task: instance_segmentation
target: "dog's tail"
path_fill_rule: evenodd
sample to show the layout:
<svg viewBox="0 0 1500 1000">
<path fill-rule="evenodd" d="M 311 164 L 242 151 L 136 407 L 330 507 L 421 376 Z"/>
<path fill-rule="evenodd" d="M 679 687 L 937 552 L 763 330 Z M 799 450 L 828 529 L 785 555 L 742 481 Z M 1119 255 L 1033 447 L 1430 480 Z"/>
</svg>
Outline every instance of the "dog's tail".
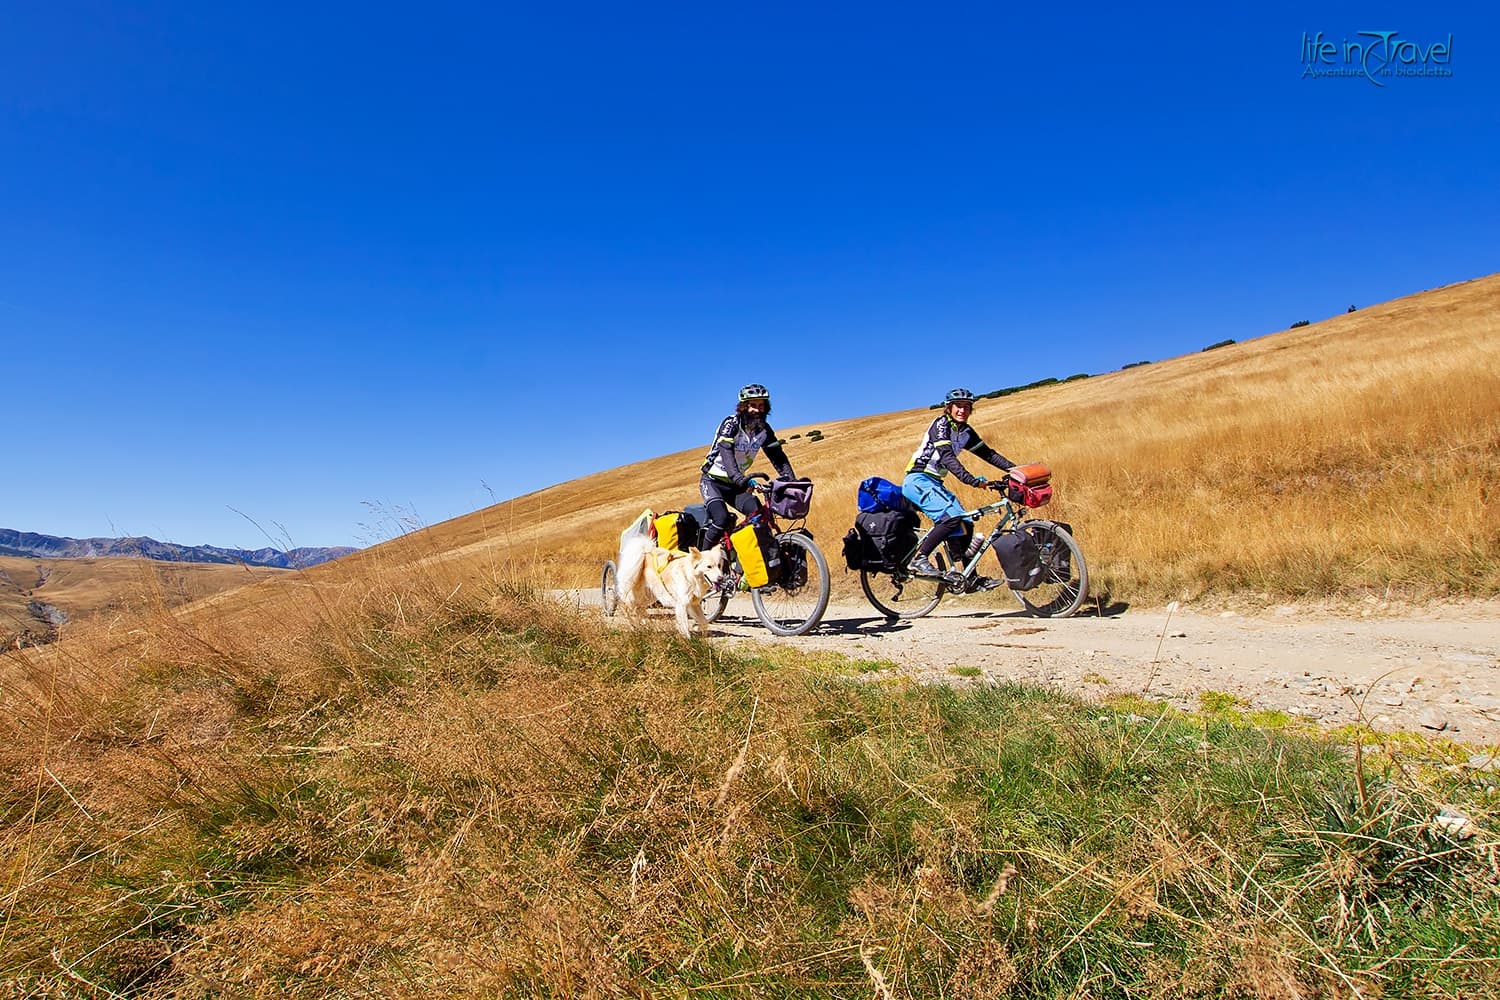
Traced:
<svg viewBox="0 0 1500 1000">
<path fill-rule="evenodd" d="M 643 609 L 646 602 L 644 592 L 646 561 L 652 545 L 647 536 L 633 536 L 622 540 L 616 567 L 616 587 L 621 604 L 627 612 Z"/>
</svg>

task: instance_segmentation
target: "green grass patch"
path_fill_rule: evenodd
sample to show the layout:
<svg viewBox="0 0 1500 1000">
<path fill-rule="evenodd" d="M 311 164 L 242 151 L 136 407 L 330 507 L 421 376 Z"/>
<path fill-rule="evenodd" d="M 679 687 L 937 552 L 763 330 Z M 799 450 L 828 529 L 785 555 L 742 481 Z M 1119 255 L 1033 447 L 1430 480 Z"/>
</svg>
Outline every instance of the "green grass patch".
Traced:
<svg viewBox="0 0 1500 1000">
<path fill-rule="evenodd" d="M 1274 709 L 1255 709 L 1244 714 L 1244 719 L 1249 725 L 1268 730 L 1280 730 L 1294 726 L 1296 722 L 1293 717 L 1284 712 Z"/>
<path fill-rule="evenodd" d="M 1211 715 L 1221 715 L 1248 706 L 1248 702 L 1241 698 L 1229 693 L 1211 690 L 1206 690 L 1199 693 L 1199 704 L 1202 711 Z"/>
</svg>

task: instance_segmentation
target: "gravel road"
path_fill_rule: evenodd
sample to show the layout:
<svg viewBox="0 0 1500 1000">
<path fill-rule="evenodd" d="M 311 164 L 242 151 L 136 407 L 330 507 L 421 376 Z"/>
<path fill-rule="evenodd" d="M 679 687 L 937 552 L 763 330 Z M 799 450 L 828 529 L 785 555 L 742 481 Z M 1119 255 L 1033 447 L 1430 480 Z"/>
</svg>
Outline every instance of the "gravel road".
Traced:
<svg viewBox="0 0 1500 1000">
<path fill-rule="evenodd" d="M 1330 727 L 1356 723 L 1362 716 L 1379 731 L 1406 730 L 1477 745 L 1500 746 L 1500 600 L 1406 608 L 1379 602 L 1336 610 L 1283 605 L 1252 613 L 1116 606 L 1059 621 L 1027 617 L 1003 594 L 948 599 L 927 618 L 890 623 L 865 603 L 833 603 L 813 634 L 779 639 L 760 626 L 747 597 L 737 597 L 710 636 L 732 647 L 767 642 L 842 653 L 853 658 L 886 661 L 921 681 L 960 685 L 1007 679 L 1047 685 L 1092 698 L 1134 692 L 1184 708 L 1198 708 L 1205 692 L 1233 695 L 1244 708 L 1275 710 Z M 598 592 L 569 592 L 564 599 L 597 614 Z M 650 621 L 664 628 L 672 627 L 666 612 L 657 609 Z"/>
</svg>

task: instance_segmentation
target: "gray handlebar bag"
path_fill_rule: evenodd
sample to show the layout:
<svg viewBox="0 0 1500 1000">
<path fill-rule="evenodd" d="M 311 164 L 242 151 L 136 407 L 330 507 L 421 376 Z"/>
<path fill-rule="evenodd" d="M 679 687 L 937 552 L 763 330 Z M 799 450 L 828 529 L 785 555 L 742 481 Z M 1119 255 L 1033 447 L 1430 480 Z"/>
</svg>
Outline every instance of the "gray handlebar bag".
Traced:
<svg viewBox="0 0 1500 1000">
<path fill-rule="evenodd" d="M 770 483 L 769 506 L 776 516 L 791 519 L 805 518 L 809 512 L 813 486 L 812 480 L 806 479 L 776 479 Z"/>
</svg>

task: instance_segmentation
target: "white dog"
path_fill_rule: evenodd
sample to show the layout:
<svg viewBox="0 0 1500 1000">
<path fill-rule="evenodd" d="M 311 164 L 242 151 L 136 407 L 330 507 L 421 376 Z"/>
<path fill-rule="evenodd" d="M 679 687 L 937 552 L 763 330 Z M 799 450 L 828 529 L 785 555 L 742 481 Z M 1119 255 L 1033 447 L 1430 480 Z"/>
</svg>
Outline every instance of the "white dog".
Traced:
<svg viewBox="0 0 1500 1000">
<path fill-rule="evenodd" d="M 635 535 L 622 537 L 617 567 L 616 586 L 621 608 L 627 615 L 638 619 L 644 615 L 651 598 L 674 611 L 678 630 L 685 636 L 693 636 L 695 624 L 698 633 L 706 634 L 708 625 L 701 606 L 703 600 L 720 581 L 725 572 L 726 552 L 720 545 L 705 553 L 693 548 L 686 552 L 655 547 L 647 536 Z"/>
</svg>

